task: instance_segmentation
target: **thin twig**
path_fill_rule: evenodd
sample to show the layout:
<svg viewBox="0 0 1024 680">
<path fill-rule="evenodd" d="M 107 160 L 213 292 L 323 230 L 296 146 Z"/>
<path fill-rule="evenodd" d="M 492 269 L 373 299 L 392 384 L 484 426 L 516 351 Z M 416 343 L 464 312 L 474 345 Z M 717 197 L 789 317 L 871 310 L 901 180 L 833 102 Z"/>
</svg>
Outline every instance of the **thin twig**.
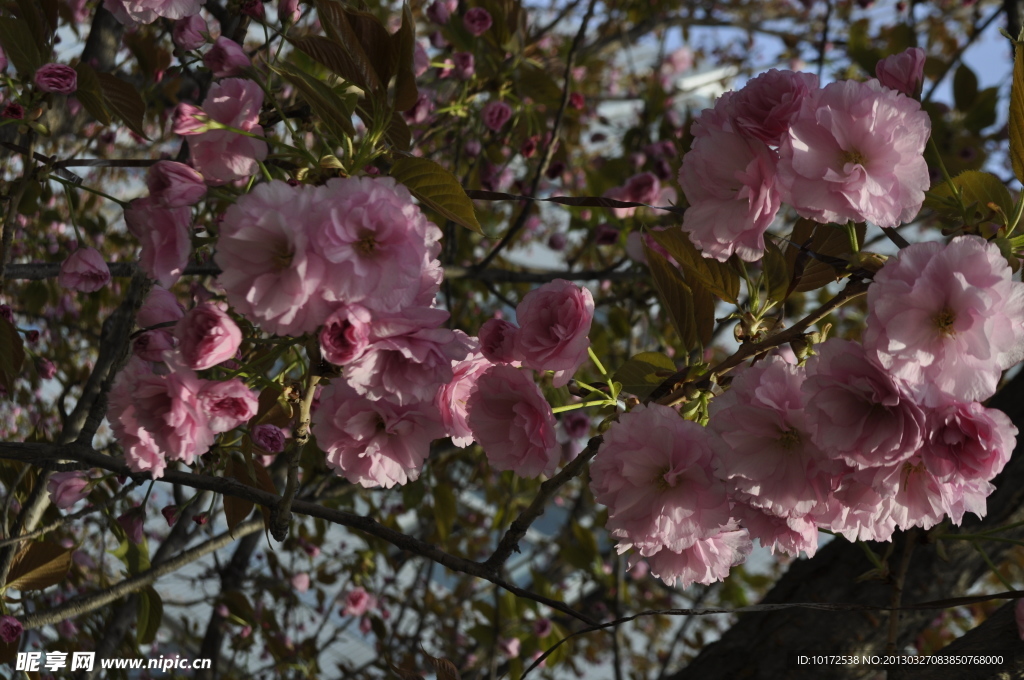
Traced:
<svg viewBox="0 0 1024 680">
<path fill-rule="evenodd" d="M 886 654 L 895 654 L 899 630 L 900 608 L 905 579 L 909 566 L 911 556 L 918 539 L 919 531 L 915 528 L 904 535 L 904 542 L 902 557 L 893 581 L 890 602 L 890 611 L 888 635 L 886 649 Z"/>
</svg>

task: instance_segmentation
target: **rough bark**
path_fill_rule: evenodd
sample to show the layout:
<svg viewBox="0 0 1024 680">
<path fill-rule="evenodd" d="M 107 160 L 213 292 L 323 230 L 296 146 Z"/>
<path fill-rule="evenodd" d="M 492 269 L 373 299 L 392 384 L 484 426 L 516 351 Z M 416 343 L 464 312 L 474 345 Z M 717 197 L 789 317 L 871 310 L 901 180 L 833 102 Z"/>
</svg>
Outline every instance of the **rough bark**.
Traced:
<svg viewBox="0 0 1024 680">
<path fill-rule="evenodd" d="M 671 680 L 762 680 L 856 678 L 877 674 L 878 669 L 835 667 L 797 668 L 790 663 L 791 654 L 805 652 L 884 652 L 887 642 L 888 612 L 837 612 L 794 609 L 741 615 L 737 623 L 716 642 L 704 648 L 687 667 L 670 676 Z M 838 538 L 811 559 L 797 561 L 764 598 L 765 603 L 804 602 L 856 603 L 888 606 L 893 584 L 876 580 L 857 582 L 857 578 L 873 568 L 859 546 Z M 941 558 L 935 546 L 925 543 L 915 546 L 906 576 L 902 602 L 906 604 L 938 600 L 962 595 L 988 570 L 983 558 L 969 541 L 944 541 L 948 561 Z M 1024 446 L 1018 445 L 1015 454 L 1001 475 L 994 480 L 997 489 L 988 499 L 988 516 L 982 521 L 969 514 L 959 529 L 950 526 L 948 533 L 971 532 L 1024 520 Z M 1017 375 L 988 405 L 1006 412 L 1020 430 L 1024 432 L 1024 374 Z M 934 611 L 902 612 L 897 649 L 911 643 L 937 615 Z M 987 542 L 983 546 L 991 559 L 998 562 L 1012 544 Z M 895 569 L 906 537 L 898 533 L 889 566 Z M 1024 530 L 1019 529 L 1002 534 L 1009 538 L 1024 539 Z M 871 544 L 878 555 L 884 553 L 884 545 Z"/>
</svg>

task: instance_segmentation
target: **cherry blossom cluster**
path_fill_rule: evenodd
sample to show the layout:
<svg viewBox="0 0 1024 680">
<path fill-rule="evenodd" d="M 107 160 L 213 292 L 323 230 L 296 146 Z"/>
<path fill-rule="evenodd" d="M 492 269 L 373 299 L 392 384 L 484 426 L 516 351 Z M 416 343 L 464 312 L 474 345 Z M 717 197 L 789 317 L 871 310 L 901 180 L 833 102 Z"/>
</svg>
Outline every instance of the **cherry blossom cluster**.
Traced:
<svg viewBox="0 0 1024 680">
<path fill-rule="evenodd" d="M 801 216 L 822 223 L 868 222 L 891 228 L 917 215 L 931 181 L 923 154 L 930 132 L 930 120 L 917 101 L 875 80 L 833 82 L 820 89 L 816 75 L 771 69 L 748 82 L 745 88 L 720 96 L 713 109 L 704 110 L 691 129 L 695 139 L 680 168 L 679 181 L 690 205 L 684 215 L 683 228 L 702 252 L 723 262 L 734 254 L 746 261 L 760 260 L 765 248 L 764 235 L 784 203 L 789 205 Z M 896 64 L 883 63 L 885 82 L 897 86 Z"/>
<path fill-rule="evenodd" d="M 1024 284 L 1011 281 L 1011 271 L 997 246 L 975 236 L 960 236 L 947 245 L 927 242 L 906 247 L 877 273 L 868 293 L 869 313 L 863 343 L 831 338 L 803 366 L 774 355 L 742 370 L 725 393 L 712 399 L 707 429 L 681 418 L 673 409 L 653 404 L 636 408 L 611 427 L 591 469 L 595 498 L 609 508 L 608 530 L 619 540 L 618 549 L 646 558 L 655 574 L 669 582 L 708 583 L 721 579 L 749 553 L 753 537 L 774 552 L 815 554 L 819 527 L 856 540 L 889 540 L 895 528 L 933 527 L 947 515 L 958 526 L 967 511 L 983 517 L 992 480 L 1006 464 L 1016 442 L 1017 430 L 1005 414 L 978 403 L 994 394 L 1001 372 L 1018 361 L 1024 342 Z"/>
</svg>

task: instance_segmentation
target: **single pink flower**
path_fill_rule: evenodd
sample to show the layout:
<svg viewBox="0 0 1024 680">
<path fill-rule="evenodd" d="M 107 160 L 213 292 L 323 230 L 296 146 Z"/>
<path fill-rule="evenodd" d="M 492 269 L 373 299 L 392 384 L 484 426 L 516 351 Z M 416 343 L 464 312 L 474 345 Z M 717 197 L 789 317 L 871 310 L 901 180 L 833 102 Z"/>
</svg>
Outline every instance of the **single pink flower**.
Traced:
<svg viewBox="0 0 1024 680">
<path fill-rule="evenodd" d="M 143 532 L 144 526 L 144 514 L 141 508 L 137 507 L 133 507 L 121 515 L 116 520 L 127 536 L 128 540 L 137 545 L 141 543 L 144 536 Z"/>
<path fill-rule="evenodd" d="M 671 408 L 655 404 L 639 406 L 621 416 L 606 432 L 603 443 L 591 466 L 591 485 L 596 501 L 608 507 L 607 529 L 619 542 L 619 552 L 632 547 L 646 557 L 664 549 L 678 552 L 693 546 L 697 541 L 716 535 L 731 518 L 724 484 L 712 473 L 713 454 L 710 444 L 710 434 L 704 427 L 682 418 Z"/>
<path fill-rule="evenodd" d="M 375 597 L 366 592 L 362 586 L 351 589 L 346 595 L 345 604 L 341 612 L 341 616 L 361 616 L 372 609 L 376 608 L 377 603 Z"/>
<path fill-rule="evenodd" d="M 1005 466 L 1014 450 L 1018 431 L 1006 414 L 999 410 L 987 408 L 976 402 L 966 403 L 951 401 L 928 412 L 930 438 L 921 451 L 921 457 L 928 471 L 942 481 L 959 480 L 992 480 Z"/>
<path fill-rule="evenodd" d="M 209 32 L 209 28 L 205 20 L 198 13 L 178 20 L 174 24 L 172 31 L 172 37 L 174 44 L 184 50 L 188 51 L 197 49 L 206 43 Z"/>
<path fill-rule="evenodd" d="M 210 183 L 218 184 L 247 178 L 257 171 L 257 162 L 266 159 L 268 147 L 266 142 L 237 134 L 231 131 L 219 129 L 203 132 L 190 141 L 192 164 Z M 222 124 L 259 136 L 263 136 L 263 129 L 258 124 L 260 110 L 263 104 L 263 92 L 254 81 L 235 78 L 226 78 L 212 85 L 202 107 L 203 111 L 212 119 Z"/>
<path fill-rule="evenodd" d="M 895 505 L 892 497 L 887 489 L 876 490 L 874 480 L 879 468 L 856 470 L 850 468 L 832 477 L 832 490 L 825 502 L 820 504 L 813 509 L 811 516 L 819 526 L 841 534 L 851 541 L 871 541 L 888 542 L 897 527 L 892 513 Z"/>
<path fill-rule="evenodd" d="M 111 280 L 110 270 L 102 255 L 96 249 L 85 247 L 78 249 L 67 258 L 61 265 L 57 283 L 62 287 L 81 292 L 95 292 L 107 286 Z"/>
<path fill-rule="evenodd" d="M 463 17 L 463 23 L 467 30 L 474 36 L 480 36 L 490 28 L 493 22 L 490 14 L 486 9 L 479 7 L 475 7 L 468 10 Z"/>
<path fill-rule="evenodd" d="M 199 107 L 185 102 L 180 102 L 174 110 L 172 120 L 172 132 L 177 135 L 184 136 L 190 136 L 203 134 L 210 130 L 210 116 Z"/>
<path fill-rule="evenodd" d="M 162 17 L 173 20 L 181 19 L 198 13 L 206 0 L 104 0 L 103 6 L 114 15 L 116 19 L 127 27 L 131 28 L 141 24 L 150 24 Z"/>
<path fill-rule="evenodd" d="M 226 432 L 248 421 L 256 415 L 258 408 L 258 396 L 236 377 L 226 381 L 201 381 L 198 399 L 209 419 L 208 424 L 212 432 L 217 433 Z"/>
<path fill-rule="evenodd" d="M 163 160 L 153 164 L 147 173 L 146 182 L 152 199 L 158 204 L 168 208 L 177 208 L 195 205 L 206 195 L 207 187 L 201 174 L 185 164 L 172 161 Z"/>
<path fill-rule="evenodd" d="M 926 53 L 921 47 L 911 47 L 898 54 L 889 56 L 879 61 L 876 66 L 876 76 L 882 85 L 897 91 L 909 97 L 916 97 L 919 93 L 923 82 Z"/>
<path fill-rule="evenodd" d="M 930 120 L 918 102 L 883 86 L 874 80 L 861 83 L 849 80 L 831 83 L 804 100 L 800 113 L 795 117 L 779 148 L 778 185 L 783 201 L 792 205 L 801 216 L 823 223 L 837 223 L 870 221 L 882 227 L 894 227 L 915 218 L 924 200 L 924 192 L 930 185 L 928 170 L 923 154 L 930 132 Z"/>
<path fill-rule="evenodd" d="M 483 108 L 481 112 L 482 120 L 487 128 L 498 133 L 511 118 L 513 114 L 512 108 L 505 102 L 498 100 L 490 100 Z"/>
<path fill-rule="evenodd" d="M 284 432 L 278 426 L 271 424 L 263 424 L 253 427 L 251 434 L 253 443 L 269 453 L 281 453 L 284 449 L 287 438 Z"/>
<path fill-rule="evenodd" d="M 366 308 L 356 304 L 339 307 L 325 321 L 320 334 L 320 345 L 324 357 L 328 362 L 338 365 L 345 365 L 358 358 L 369 348 L 370 342 L 372 316 Z"/>
<path fill-rule="evenodd" d="M 474 438 L 484 450 L 490 465 L 497 470 L 513 470 L 518 476 L 530 478 L 554 473 L 560 459 L 560 450 L 555 433 L 555 420 L 550 406 L 528 372 L 505 365 L 495 365 L 483 372 L 470 392 L 466 402 L 467 422 Z"/>
<path fill-rule="evenodd" d="M 481 353 L 490 361 L 496 363 L 512 363 L 516 361 L 515 351 L 516 337 L 519 329 L 516 325 L 503 319 L 492 318 L 483 323 L 478 332 Z"/>
<path fill-rule="evenodd" d="M 0 638 L 4 643 L 11 644 L 17 642 L 23 631 L 23 627 L 21 623 L 17 618 L 8 615 L 0 616 Z"/>
<path fill-rule="evenodd" d="M 426 219 L 406 188 L 389 178 L 350 177 L 329 180 L 324 186 L 316 188 L 316 199 L 309 217 L 311 247 L 329 264 L 320 294 L 329 301 L 345 304 L 358 303 L 374 312 L 397 312 L 412 305 L 424 287 L 431 288 L 441 265 L 436 259 L 440 251 L 440 230 Z"/>
<path fill-rule="evenodd" d="M 457 9 L 457 0 L 434 0 L 427 8 L 425 13 L 429 21 L 443 25 L 448 23 L 451 13 Z"/>
<path fill-rule="evenodd" d="M 768 548 L 773 555 L 776 550 L 795 557 L 803 550 L 809 558 L 814 556 L 818 546 L 818 529 L 814 521 L 806 517 L 779 517 L 744 503 L 738 502 L 732 505 L 731 514 L 749 533 L 751 539 L 757 539 L 763 548 Z"/>
<path fill-rule="evenodd" d="M 624 186 L 611 189 L 605 192 L 604 196 L 618 200 L 629 202 L 643 203 L 647 205 L 662 205 L 674 202 L 676 198 L 675 191 L 669 187 L 663 187 L 657 176 L 649 172 L 645 172 L 630 177 Z M 613 208 L 612 212 L 618 218 L 623 219 L 634 215 L 638 209 L 636 206 L 626 208 Z"/>
<path fill-rule="evenodd" d="M 349 384 L 360 394 L 374 400 L 386 399 L 400 405 L 433 400 L 439 386 L 452 381 L 452 362 L 465 359 L 470 345 L 463 332 L 440 327 L 448 318 L 448 312 L 436 308 L 414 307 L 405 310 L 403 314 L 375 319 L 370 325 L 370 342 L 366 350 L 346 367 L 345 376 Z"/>
<path fill-rule="evenodd" d="M 456 52 L 452 57 L 454 64 L 454 72 L 456 77 L 461 80 L 468 80 L 474 75 L 475 69 L 475 59 L 473 53 L 469 52 Z"/>
<path fill-rule="evenodd" d="M 770 146 L 777 147 L 787 133 L 791 123 L 801 109 L 802 102 L 818 89 L 818 77 L 809 73 L 770 69 L 747 82 L 743 88 L 736 92 L 730 103 L 731 122 L 736 132 L 753 137 Z"/>
<path fill-rule="evenodd" d="M 452 362 L 453 377 L 451 381 L 439 387 L 435 399 L 445 431 L 452 438 L 452 442 L 456 447 L 464 448 L 473 442 L 474 438 L 467 421 L 467 404 L 469 396 L 480 376 L 493 364 L 471 343 L 469 355 L 463 360 Z"/>
<path fill-rule="evenodd" d="M 725 261 L 734 253 L 747 262 L 759 260 L 765 249 L 764 234 L 773 222 L 781 204 L 777 183 L 775 153 L 759 140 L 706 124 L 701 135 L 696 136 L 690 151 L 684 157 L 679 173 L 679 182 L 690 205 L 684 213 L 682 226 L 696 246 L 715 259 Z M 698 121 L 709 123 L 714 112 L 707 109 Z"/>
<path fill-rule="evenodd" d="M 807 377 L 803 384 L 806 420 L 814 443 L 830 456 L 858 468 L 877 467 L 898 463 L 909 458 L 918 451 L 927 433 L 924 412 L 911 397 L 907 386 L 873 361 L 861 344 L 835 338 L 816 347 L 817 354 L 809 359 L 806 365 Z"/>
<path fill-rule="evenodd" d="M 719 435 L 711 442 L 719 456 L 718 475 L 727 480 L 736 498 L 779 517 L 800 517 L 806 515 L 818 504 L 824 501 L 831 484 L 832 472 L 842 465 L 830 460 L 813 442 L 806 422 L 801 387 L 804 371 L 773 355 L 744 370 L 735 377 L 729 390 L 711 401 L 709 428 Z"/>
<path fill-rule="evenodd" d="M 221 35 L 203 56 L 203 64 L 211 70 L 215 78 L 221 78 L 240 75 L 251 66 L 251 61 L 239 44 Z"/>
<path fill-rule="evenodd" d="M 306 229 L 296 227 L 295 216 L 311 214 L 316 188 L 305 185 L 293 187 L 281 181 L 260 184 L 251 192 L 240 197 L 226 212 L 220 228 L 215 261 L 222 271 L 219 279 L 231 307 L 272 335 L 298 335 L 314 331 L 328 316 L 330 308 L 320 295 L 327 267 L 324 260 L 309 243 Z"/>
<path fill-rule="evenodd" d="M 339 380 L 327 387 L 321 395 L 319 408 L 313 416 L 313 432 L 321 448 L 326 452 L 328 464 L 351 482 L 369 488 L 380 486 L 388 488 L 416 480 L 430 449 L 430 442 L 445 435 L 437 412 L 432 404 L 422 402 L 401 406 L 383 399 L 372 401 L 358 395 L 354 389 Z"/>
<path fill-rule="evenodd" d="M 136 318 L 137 325 L 141 328 L 147 328 L 158 325 L 178 321 L 184 316 L 185 310 L 172 293 L 159 286 L 154 286 L 140 308 Z M 138 336 L 135 340 L 133 348 L 134 353 L 146 361 L 159 362 L 164 360 L 164 351 L 175 348 L 177 342 L 172 333 L 173 329 L 168 327 L 149 331 Z"/>
<path fill-rule="evenodd" d="M 753 546 L 747 531 L 739 528 L 734 524 L 729 524 L 721 532 L 709 538 L 699 540 L 688 548 L 680 551 L 663 549 L 646 558 L 652 574 L 661 579 L 670 586 L 675 586 L 679 581 L 679 587 L 684 588 L 696 582 L 706 585 L 725 579 L 733 566 L 743 563 L 752 550 Z"/>
<path fill-rule="evenodd" d="M 507 659 L 514 659 L 519 657 L 521 650 L 521 641 L 517 638 L 503 638 L 498 641 L 498 649 Z"/>
<path fill-rule="evenodd" d="M 129 231 L 141 242 L 140 268 L 165 287 L 169 287 L 179 279 L 187 264 L 191 251 L 192 214 L 188 207 L 168 208 L 160 205 L 151 197 L 134 200 L 124 212 L 125 221 Z"/>
<path fill-rule="evenodd" d="M 551 370 L 555 372 L 553 382 L 555 387 L 565 386 L 578 368 L 586 361 L 590 342 L 588 335 L 593 321 L 594 301 L 590 291 L 568 281 L 557 279 L 527 293 L 517 306 L 516 313 L 519 330 L 515 334 L 515 358 L 522 361 L 524 366 L 540 371 Z"/>
<path fill-rule="evenodd" d="M 68 472 L 58 472 L 51 475 L 47 483 L 47 488 L 52 502 L 58 509 L 67 509 L 88 496 L 91 489 L 90 480 L 87 474 L 81 471 L 70 471 Z"/>
<path fill-rule="evenodd" d="M 299 572 L 301 573 L 294 574 L 291 579 L 291 585 L 297 593 L 304 593 L 310 588 L 310 576 L 308 572 Z"/>
<path fill-rule="evenodd" d="M 937 242 L 917 243 L 903 249 L 876 274 L 868 291 L 868 314 L 863 343 L 885 369 L 907 382 L 927 405 L 938 405 L 948 398 L 964 402 L 984 400 L 994 393 L 1003 370 L 1018 362 L 1024 335 L 1024 284 L 1011 281 L 1011 270 L 998 247 L 977 236 L 960 236 L 946 245 Z"/>
<path fill-rule="evenodd" d="M 959 526 L 965 513 L 970 511 L 982 519 L 986 513 L 986 499 L 995 488 L 987 481 L 982 479 L 971 480 L 952 478 L 944 482 L 928 471 L 921 456 L 913 456 L 909 461 L 876 470 L 873 482 L 874 489 L 881 495 L 892 499 L 891 515 L 897 526 L 905 531 L 915 526 L 927 530 L 939 523 L 947 513 L 953 524 Z"/>
<path fill-rule="evenodd" d="M 170 527 L 174 526 L 180 518 L 181 510 L 178 505 L 169 505 L 161 509 L 161 513 L 167 522 L 168 526 Z"/>
<path fill-rule="evenodd" d="M 61 94 L 73 94 L 77 89 L 77 72 L 67 65 L 50 63 L 39 67 L 34 74 L 33 81 L 38 89 L 43 92 Z"/>
<path fill-rule="evenodd" d="M 175 328 L 175 335 L 179 341 L 178 349 L 185 365 L 194 370 L 204 370 L 234 357 L 242 341 L 242 334 L 236 323 L 226 313 L 210 302 L 204 302 L 192 309 L 180 320 Z"/>
</svg>

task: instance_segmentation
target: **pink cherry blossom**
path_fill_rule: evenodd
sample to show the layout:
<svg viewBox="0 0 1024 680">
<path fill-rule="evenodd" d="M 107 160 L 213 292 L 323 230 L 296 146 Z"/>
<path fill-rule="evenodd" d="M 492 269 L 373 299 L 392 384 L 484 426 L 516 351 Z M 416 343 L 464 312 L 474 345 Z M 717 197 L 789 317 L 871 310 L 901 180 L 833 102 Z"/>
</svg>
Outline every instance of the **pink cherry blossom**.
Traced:
<svg viewBox="0 0 1024 680">
<path fill-rule="evenodd" d="M 737 91 L 731 101 L 731 118 L 736 131 L 755 138 L 770 146 L 777 147 L 787 133 L 793 119 L 800 111 L 802 102 L 818 89 L 818 77 L 808 73 L 770 69 L 747 82 L 741 90 Z"/>
<path fill-rule="evenodd" d="M 910 97 L 914 97 L 919 93 L 924 77 L 924 67 L 926 59 L 926 52 L 920 47 L 911 47 L 898 54 L 889 56 L 879 61 L 876 66 L 876 75 L 881 84 Z"/>
<path fill-rule="evenodd" d="M 192 168 L 182 163 L 172 161 L 162 160 L 150 167 L 146 177 L 146 182 L 152 199 L 158 204 L 168 208 L 177 208 L 195 205 L 206 195 L 207 188 L 202 176 Z"/>
<path fill-rule="evenodd" d="M 491 100 L 485 105 L 481 111 L 481 116 L 485 126 L 489 129 L 498 133 L 511 118 L 513 114 L 512 108 L 507 103 L 497 100 Z"/>
<path fill-rule="evenodd" d="M 387 399 L 401 405 L 432 400 L 439 386 L 452 380 L 452 362 L 466 358 L 470 344 L 464 333 L 439 327 L 448 319 L 448 312 L 438 309 L 413 307 L 406 310 L 403 314 L 375 319 L 370 326 L 370 344 L 364 353 L 348 364 L 345 374 L 348 383 L 360 394 L 372 399 Z"/>
<path fill-rule="evenodd" d="M 801 388 L 803 370 L 788 363 L 782 357 L 772 356 L 746 369 L 734 379 L 729 390 L 711 401 L 709 426 L 718 436 L 711 442 L 719 456 L 719 474 L 728 481 L 736 498 L 779 517 L 799 517 L 807 514 L 824 499 L 830 487 L 831 474 L 838 467 L 812 442 L 805 418 Z"/>
<path fill-rule="evenodd" d="M 234 357 L 242 341 L 241 332 L 236 323 L 226 313 L 210 302 L 204 302 L 192 309 L 180 320 L 175 328 L 175 335 L 179 341 L 178 349 L 184 364 L 194 370 L 204 370 Z"/>
<path fill-rule="evenodd" d="M 208 425 L 212 432 L 217 433 L 226 432 L 248 421 L 256 415 L 258 408 L 258 396 L 238 379 L 234 378 L 226 381 L 202 381 L 198 399 L 209 418 Z"/>
<path fill-rule="evenodd" d="M 339 307 L 325 321 L 320 334 L 320 344 L 325 360 L 337 365 L 345 365 L 359 358 L 369 348 L 371 331 L 370 325 L 372 318 L 369 310 L 357 304 Z"/>
<path fill-rule="evenodd" d="M 251 432 L 253 443 L 269 453 L 278 453 L 283 452 L 287 438 L 284 432 L 278 426 L 271 424 L 262 424 L 254 427 Z"/>
<path fill-rule="evenodd" d="M 676 193 L 671 187 L 663 186 L 657 176 L 650 172 L 645 172 L 630 177 L 624 186 L 612 188 L 604 193 L 605 197 L 623 201 L 641 203 L 658 206 L 676 202 Z M 613 208 L 612 211 L 615 216 L 621 219 L 632 216 L 636 213 L 638 207 L 630 207 L 626 208 Z"/>
<path fill-rule="evenodd" d="M 144 515 L 141 509 L 137 507 L 133 507 L 118 517 L 116 520 L 125 533 L 128 540 L 132 543 L 137 545 L 141 543 L 144 537 Z"/>
<path fill-rule="evenodd" d="M 470 342 L 470 355 L 463 360 L 452 362 L 453 377 L 451 381 L 439 387 L 435 399 L 445 431 L 452 439 L 452 444 L 463 449 L 475 440 L 467 420 L 467 404 L 469 396 L 479 378 L 493 363 L 477 349 L 478 344 Z"/>
<path fill-rule="evenodd" d="M 751 539 L 757 539 L 761 545 L 774 554 L 776 550 L 795 557 L 803 550 L 809 558 L 814 556 L 818 546 L 818 531 L 814 521 L 806 517 L 779 517 L 744 503 L 735 503 L 732 508 L 731 514 L 749 533 Z"/>
<path fill-rule="evenodd" d="M 313 432 L 321 448 L 326 452 L 328 464 L 351 482 L 369 488 L 380 486 L 391 488 L 417 479 L 433 440 L 444 436 L 438 413 L 432 404 L 422 402 L 400 406 L 386 400 L 372 401 L 361 396 L 351 387 L 339 380 L 327 387 L 321 395 L 319 408 L 313 416 Z"/>
<path fill-rule="evenodd" d="M 918 102 L 883 86 L 874 80 L 862 83 L 849 80 L 829 84 L 805 99 L 779 149 L 778 184 L 783 201 L 792 205 L 801 216 L 820 222 L 870 221 L 882 227 L 893 227 L 913 219 L 919 211 L 930 183 L 927 165 L 922 155 L 930 132 L 930 121 Z"/>
<path fill-rule="evenodd" d="M 834 476 L 832 482 L 833 489 L 824 503 L 814 508 L 812 516 L 819 526 L 841 534 L 851 541 L 862 540 L 889 541 L 897 527 L 893 515 L 894 501 L 888 490 L 881 486 L 882 492 L 875 489 L 875 478 L 880 468 L 868 468 L 864 470 L 855 470 L 851 468 Z"/>
<path fill-rule="evenodd" d="M 903 531 L 913 527 L 920 527 L 926 530 L 936 525 L 948 514 L 954 525 L 959 525 L 965 512 L 972 512 L 982 519 L 986 513 L 986 498 L 995 488 L 986 480 L 951 479 L 947 481 L 941 481 L 927 469 L 921 456 L 913 456 L 909 461 L 876 470 L 874 487 L 881 495 L 892 498 L 891 517 Z"/>
<path fill-rule="evenodd" d="M 124 212 L 125 221 L 129 231 L 141 242 L 140 268 L 165 287 L 169 287 L 179 279 L 187 264 L 191 251 L 192 214 L 188 207 L 170 208 L 158 204 L 153 198 L 148 197 L 134 200 Z"/>
<path fill-rule="evenodd" d="M 77 72 L 67 65 L 51 63 L 39 67 L 34 74 L 33 81 L 38 89 L 43 92 L 61 94 L 73 94 L 77 89 Z"/>
<path fill-rule="evenodd" d="M 840 459 L 857 468 L 876 467 L 898 463 L 912 456 L 920 447 L 927 432 L 924 412 L 911 397 L 907 386 L 876 364 L 860 344 L 840 339 L 831 339 L 816 348 L 817 355 L 807 361 L 807 378 L 803 384 L 806 418 L 813 442 L 831 457 Z"/>
<path fill-rule="evenodd" d="M 774 220 L 781 204 L 777 184 L 774 152 L 761 141 L 707 124 L 684 158 L 679 174 L 679 182 L 690 205 L 684 213 L 682 228 L 705 254 L 724 262 L 734 253 L 749 263 L 760 259 L 765 249 L 764 234 Z M 706 110 L 701 116 L 700 122 L 709 122 L 714 111 Z"/>
<path fill-rule="evenodd" d="M 84 247 L 78 249 L 67 258 L 61 265 L 60 272 L 58 278 L 58 284 L 62 287 L 81 292 L 95 292 L 107 286 L 111 280 L 109 268 L 102 255 L 96 249 Z"/>
<path fill-rule="evenodd" d="M 1024 340 L 1024 284 L 1011 281 L 1011 270 L 997 247 L 976 236 L 960 236 L 945 246 L 938 242 L 917 243 L 903 249 L 876 274 L 867 294 L 868 313 L 864 344 L 884 368 L 906 381 L 928 405 L 938 405 L 948 398 L 966 402 L 986 399 L 994 393 L 1002 371 L 1018 361 L 1019 347 Z"/>
<path fill-rule="evenodd" d="M 478 333 L 481 351 L 492 363 L 511 363 L 516 361 L 515 350 L 516 336 L 519 330 L 517 326 L 503 319 L 492 318 L 484 322 L 481 326 Z"/>
<path fill-rule="evenodd" d="M 724 527 L 722 531 L 709 538 L 699 540 L 688 548 L 681 551 L 672 551 L 666 548 L 646 558 L 652 573 L 670 586 L 675 586 L 679 581 L 679 587 L 684 588 L 696 582 L 706 585 L 725 579 L 733 566 L 743 563 L 752 550 L 753 546 L 747 531 L 739 528 L 734 523 Z"/>
<path fill-rule="evenodd" d="M 91 488 L 90 480 L 87 474 L 81 471 L 70 471 L 66 472 L 57 472 L 51 475 L 47 483 L 47 489 L 50 495 L 51 502 L 59 509 L 67 509 L 88 496 Z"/>
<path fill-rule="evenodd" d="M 361 616 L 370 610 L 375 608 L 377 603 L 375 597 L 367 593 L 363 587 L 355 587 L 346 594 L 345 605 L 341 613 L 342 616 Z"/>
<path fill-rule="evenodd" d="M 177 135 L 184 136 L 193 136 L 203 134 L 211 129 L 210 116 L 199 107 L 182 101 L 174 110 L 172 118 L 172 132 Z"/>
<path fill-rule="evenodd" d="M 174 44 L 184 50 L 193 50 L 197 49 L 206 43 L 206 38 L 203 34 L 209 34 L 209 28 L 205 20 L 198 13 L 194 15 L 177 20 L 174 24 L 172 31 L 172 37 Z"/>
<path fill-rule="evenodd" d="M 136 318 L 137 324 L 141 329 L 180 320 L 184 315 L 185 311 L 172 293 L 159 286 L 154 286 L 140 308 Z M 136 355 L 147 361 L 156 362 L 163 361 L 165 351 L 175 348 L 177 342 L 170 327 L 146 331 L 135 339 L 133 350 Z"/>
<path fill-rule="evenodd" d="M 122 24 L 130 28 L 142 24 L 151 24 L 160 17 L 174 20 L 184 18 L 198 13 L 206 0 L 104 0 L 103 6 Z"/>
<path fill-rule="evenodd" d="M 631 546 L 647 557 L 663 549 L 679 552 L 718 533 L 731 517 L 724 485 L 713 473 L 709 431 L 699 425 L 683 419 L 670 407 L 650 403 L 621 415 L 605 434 L 604 441 L 591 466 L 591 485 L 596 501 L 608 507 L 607 530 L 618 539 L 620 552 Z"/>
<path fill-rule="evenodd" d="M 245 70 L 251 66 L 251 61 L 239 44 L 221 35 L 203 56 L 203 64 L 213 72 L 214 77 L 219 78 L 241 75 Z"/>
<path fill-rule="evenodd" d="M 1016 445 L 1017 429 L 1006 414 L 998 410 L 984 407 L 977 402 L 965 403 L 951 401 L 930 411 L 928 415 L 930 438 L 921 451 L 921 457 L 928 471 L 942 481 L 959 480 L 991 480 L 1000 472 L 1008 461 Z"/>
<path fill-rule="evenodd" d="M 309 216 L 311 246 L 330 264 L 322 291 L 326 299 L 347 304 L 358 303 L 375 312 L 394 312 L 411 305 L 425 287 L 431 289 L 429 295 L 433 299 L 433 286 L 441 267 L 436 259 L 440 249 L 440 230 L 426 219 L 406 189 L 391 178 L 349 177 L 332 179 L 317 189 L 315 209 Z"/>
<path fill-rule="evenodd" d="M 484 450 L 490 464 L 495 470 L 513 470 L 518 476 L 530 478 L 553 473 L 560 459 L 560 452 L 555 433 L 555 421 L 551 408 L 528 372 L 506 365 L 495 365 L 483 372 L 470 392 L 466 404 L 467 422 L 474 438 Z"/>
<path fill-rule="evenodd" d="M 248 178 L 258 170 L 257 162 L 266 159 L 268 148 L 266 142 L 237 134 L 229 130 L 215 129 L 198 134 L 190 142 L 192 164 L 212 185 Z M 227 78 L 216 83 L 211 87 L 201 109 L 212 119 L 222 124 L 259 136 L 263 136 L 263 129 L 258 123 L 260 110 L 263 104 L 263 92 L 254 81 L 235 78 Z"/>
<path fill-rule="evenodd" d="M 525 294 L 517 307 L 516 314 L 519 330 L 515 334 L 515 358 L 523 362 L 524 366 L 540 371 L 545 370 L 554 370 L 553 386 L 558 387 L 565 386 L 578 368 L 586 361 L 590 342 L 588 336 L 594 316 L 594 300 L 590 291 L 568 281 L 557 279 Z"/>
<path fill-rule="evenodd" d="M 467 11 L 463 18 L 463 22 L 467 30 L 474 36 L 480 36 L 490 28 L 492 24 L 492 18 L 490 14 L 486 9 L 479 7 L 473 7 Z"/>
<path fill-rule="evenodd" d="M 328 316 L 331 307 L 320 296 L 327 263 L 308 243 L 307 230 L 296 227 L 295 215 L 309 215 L 316 189 L 307 185 L 292 187 L 281 180 L 258 185 L 253 191 L 240 197 L 226 212 L 220 228 L 215 261 L 222 271 L 218 281 L 226 292 L 228 301 L 233 308 L 269 333 L 281 335 L 297 335 L 314 331 Z"/>
<path fill-rule="evenodd" d="M 467 80 L 471 78 L 475 71 L 475 59 L 473 53 L 469 52 L 457 52 L 453 55 L 454 67 L 454 71 L 457 78 L 461 80 Z"/>
</svg>

